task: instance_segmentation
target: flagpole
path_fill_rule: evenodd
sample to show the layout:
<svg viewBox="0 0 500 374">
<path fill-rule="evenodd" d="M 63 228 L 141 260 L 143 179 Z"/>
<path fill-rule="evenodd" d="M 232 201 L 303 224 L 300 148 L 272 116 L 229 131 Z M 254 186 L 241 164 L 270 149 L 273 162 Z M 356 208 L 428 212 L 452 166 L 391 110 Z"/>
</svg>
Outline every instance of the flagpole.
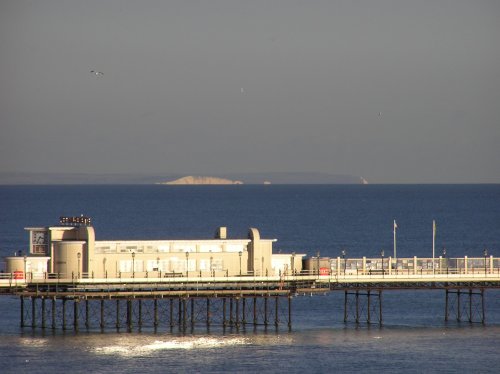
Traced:
<svg viewBox="0 0 500 374">
<path fill-rule="evenodd" d="M 394 238 L 393 243 L 394 241 L 394 260 L 398 259 L 397 258 L 396 245 L 396 233 L 397 225 L 395 219 L 394 221 L 393 232 Z"/>
<path fill-rule="evenodd" d="M 432 264 L 433 274 L 435 274 L 435 244 L 436 228 L 436 224 L 434 219 L 433 221 L 433 234 L 432 251 Z"/>
</svg>

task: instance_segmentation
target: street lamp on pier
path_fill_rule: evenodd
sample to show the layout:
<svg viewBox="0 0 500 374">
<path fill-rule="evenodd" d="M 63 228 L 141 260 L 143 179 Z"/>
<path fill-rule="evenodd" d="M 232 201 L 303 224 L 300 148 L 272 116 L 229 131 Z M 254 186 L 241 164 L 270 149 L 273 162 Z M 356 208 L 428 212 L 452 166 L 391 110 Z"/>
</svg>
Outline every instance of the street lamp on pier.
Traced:
<svg viewBox="0 0 500 374">
<path fill-rule="evenodd" d="M 79 251 L 77 254 L 78 264 L 78 268 L 77 277 L 80 278 L 80 266 L 81 258 L 81 254 Z"/>
<path fill-rule="evenodd" d="M 292 275 L 295 275 L 295 252 L 292 252 L 291 261 L 291 267 Z"/>
<path fill-rule="evenodd" d="M 132 252 L 132 277 L 135 278 L 135 254 L 136 256 L 135 252 Z"/>
<path fill-rule="evenodd" d="M 344 266 L 344 276 L 346 273 L 346 251 L 344 248 L 341 253 L 342 255 Z"/>
<path fill-rule="evenodd" d="M 24 277 L 26 282 L 28 278 L 27 277 L 27 257 L 28 256 L 24 255 Z"/>
<path fill-rule="evenodd" d="M 242 273 L 242 251 L 239 251 L 239 274 L 241 277 Z"/>
<path fill-rule="evenodd" d="M 107 260 L 105 256 L 103 259 L 103 274 L 105 278 L 107 278 L 106 265 Z"/>
<path fill-rule="evenodd" d="M 210 271 L 211 275 L 215 277 L 215 271 L 213 269 L 213 258 L 214 257 L 210 256 Z"/>
<path fill-rule="evenodd" d="M 385 253 L 384 250 L 381 250 L 380 256 L 381 254 L 382 268 L 382 273 L 384 276 L 384 257 Z"/>
<path fill-rule="evenodd" d="M 186 258 L 186 277 L 187 279 L 189 275 L 188 271 L 189 273 L 189 252 L 185 252 Z"/>
<path fill-rule="evenodd" d="M 446 259 L 446 249 L 447 248 L 443 247 L 442 255 L 443 259 L 443 266 L 441 266 L 441 271 L 444 272 L 444 264 L 446 264 L 447 274 L 448 272 L 448 261 Z"/>
<path fill-rule="evenodd" d="M 319 277 L 320 271 L 320 251 L 317 251 L 317 273 Z"/>
<path fill-rule="evenodd" d="M 488 253 L 487 249 L 484 249 L 483 253 L 484 257 L 484 271 L 486 275 L 487 272 L 487 259 Z"/>
</svg>

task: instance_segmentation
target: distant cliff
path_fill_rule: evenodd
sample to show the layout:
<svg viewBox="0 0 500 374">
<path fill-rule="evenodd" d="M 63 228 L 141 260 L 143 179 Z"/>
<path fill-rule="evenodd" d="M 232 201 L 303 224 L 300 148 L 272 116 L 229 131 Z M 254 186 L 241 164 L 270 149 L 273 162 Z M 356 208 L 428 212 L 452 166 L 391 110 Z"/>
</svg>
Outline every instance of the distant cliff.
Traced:
<svg viewBox="0 0 500 374">
<path fill-rule="evenodd" d="M 187 176 L 171 181 L 158 183 L 158 184 L 177 185 L 216 185 L 239 184 L 243 184 L 243 182 L 236 180 L 236 181 L 228 179 L 220 178 L 216 177 L 200 176 Z"/>
</svg>

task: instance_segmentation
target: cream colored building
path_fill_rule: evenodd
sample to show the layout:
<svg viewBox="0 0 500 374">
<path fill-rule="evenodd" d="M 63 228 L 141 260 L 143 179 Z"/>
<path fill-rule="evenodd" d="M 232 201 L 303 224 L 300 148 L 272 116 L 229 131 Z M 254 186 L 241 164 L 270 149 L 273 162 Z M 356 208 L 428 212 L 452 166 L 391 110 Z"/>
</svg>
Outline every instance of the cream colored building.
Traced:
<svg viewBox="0 0 500 374">
<path fill-rule="evenodd" d="M 6 271 L 10 273 L 22 271 L 29 274 L 36 268 L 33 276 L 40 277 L 44 273 L 64 278 L 146 278 L 185 276 L 192 277 L 252 275 L 276 275 L 291 271 L 293 265 L 297 273 L 302 269 L 302 255 L 272 255 L 273 244 L 277 239 L 262 239 L 257 228 L 249 228 L 247 239 L 228 239 L 226 227 L 221 227 L 217 230 L 214 238 L 190 240 L 136 240 L 96 241 L 94 227 L 84 224 L 65 224 L 60 226 L 46 227 L 28 227 L 30 242 L 29 256 L 6 258 Z"/>
</svg>

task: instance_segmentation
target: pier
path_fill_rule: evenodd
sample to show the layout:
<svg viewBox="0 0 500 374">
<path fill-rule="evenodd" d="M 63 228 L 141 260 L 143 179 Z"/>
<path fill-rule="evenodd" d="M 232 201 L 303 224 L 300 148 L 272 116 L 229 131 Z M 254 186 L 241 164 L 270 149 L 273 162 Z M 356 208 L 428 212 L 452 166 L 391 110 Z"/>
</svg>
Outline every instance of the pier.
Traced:
<svg viewBox="0 0 500 374">
<path fill-rule="evenodd" d="M 393 268 L 394 263 L 382 271 L 349 269 L 345 266 L 335 267 L 326 274 L 322 271 L 305 270 L 298 274 L 283 274 L 276 276 L 249 275 L 205 276 L 198 274 L 163 275 L 158 272 L 141 278 L 134 274 L 123 274 L 119 277 L 98 278 L 86 273 L 79 276 L 65 277 L 51 273 L 36 276 L 28 273 L 26 278 L 19 279 L 19 274 L 3 274 L 0 280 L 0 289 L 3 295 L 14 295 L 20 297 L 20 326 L 33 328 L 70 330 L 91 329 L 123 329 L 127 331 L 144 328 L 189 330 L 198 327 L 209 328 L 215 326 L 239 330 L 259 326 L 291 329 L 293 313 L 292 300 L 297 297 L 313 295 L 319 293 L 344 292 L 344 322 L 375 324 L 383 324 L 383 294 L 395 290 L 442 290 L 445 300 L 444 321 L 453 321 L 485 324 L 486 318 L 486 290 L 500 288 L 500 259 L 491 257 L 486 259 L 469 258 L 449 259 L 449 263 L 470 265 L 482 260 L 483 267 L 472 267 L 429 269 Z M 351 259 L 352 263 L 376 263 L 382 259 Z M 401 263 L 425 263 L 427 259 L 397 259 Z M 330 262 L 343 262 L 337 258 Z"/>
<path fill-rule="evenodd" d="M 0 275 L 0 295 L 13 295 L 20 298 L 20 326 L 47 329 L 107 329 L 176 328 L 183 331 L 199 326 L 238 329 L 260 326 L 291 329 L 293 322 L 293 299 L 300 296 L 334 292 L 344 292 L 343 319 L 345 323 L 383 324 L 383 294 L 395 290 L 442 290 L 445 298 L 444 320 L 485 324 L 487 312 L 486 290 L 500 288 L 500 259 L 491 255 L 485 249 L 483 257 L 448 258 L 445 251 L 436 258 L 433 244 L 432 258 L 403 258 L 385 257 L 383 249 L 378 257 L 349 258 L 345 249 L 339 257 L 308 256 L 303 253 L 273 253 L 274 239 L 263 239 L 256 228 L 249 228 L 247 238 L 228 238 L 227 227 L 218 227 L 213 238 L 203 239 L 132 240 L 96 240 L 90 217 L 60 217 L 59 226 L 28 227 L 29 248 L 5 259 L 5 268 Z"/>
</svg>

